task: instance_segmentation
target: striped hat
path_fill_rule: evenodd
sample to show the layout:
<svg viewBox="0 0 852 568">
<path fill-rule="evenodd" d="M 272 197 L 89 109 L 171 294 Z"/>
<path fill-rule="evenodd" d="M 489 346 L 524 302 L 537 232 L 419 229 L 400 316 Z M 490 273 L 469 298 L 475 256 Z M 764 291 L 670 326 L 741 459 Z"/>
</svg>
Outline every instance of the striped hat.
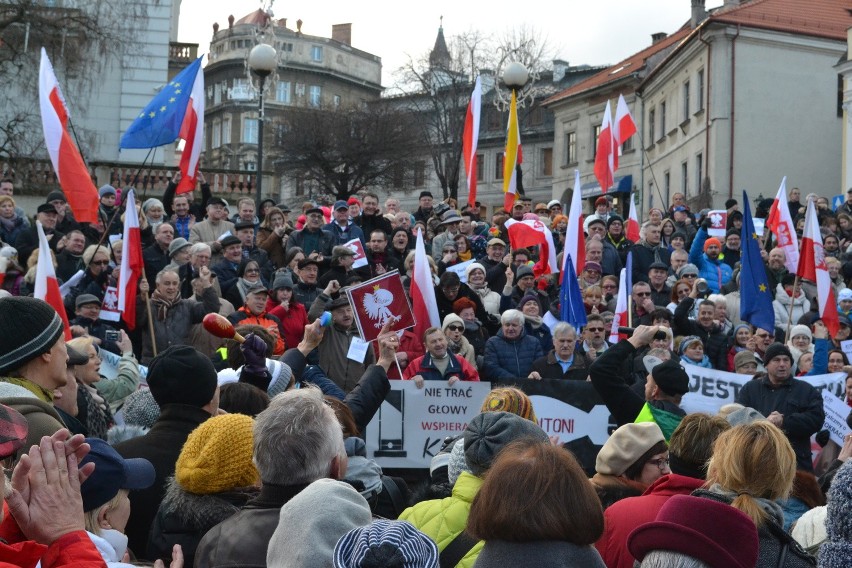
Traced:
<svg viewBox="0 0 852 568">
<path fill-rule="evenodd" d="M 0 300 L 0 376 L 16 370 L 32 359 L 49 351 L 63 335 L 63 323 L 55 309 L 42 300 L 28 297 L 5 297 Z"/>
<path fill-rule="evenodd" d="M 377 519 L 369 525 L 351 530 L 338 540 L 334 551 L 333 564 L 334 568 L 438 568 L 438 552 L 436 544 L 427 536 L 419 531 L 407 521 L 396 521 Z"/>
<path fill-rule="evenodd" d="M 532 403 L 528 396 L 518 388 L 512 387 L 502 387 L 496 388 L 489 392 L 484 401 L 480 410 L 482 412 L 509 412 L 531 421 L 537 423 L 537 419 L 533 409 Z"/>
</svg>

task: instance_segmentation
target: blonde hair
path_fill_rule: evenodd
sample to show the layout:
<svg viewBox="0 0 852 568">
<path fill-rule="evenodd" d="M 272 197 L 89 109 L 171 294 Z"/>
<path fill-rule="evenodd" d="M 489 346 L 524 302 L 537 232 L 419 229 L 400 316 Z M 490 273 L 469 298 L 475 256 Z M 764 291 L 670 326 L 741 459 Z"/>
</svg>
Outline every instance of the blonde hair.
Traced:
<svg viewBox="0 0 852 568">
<path fill-rule="evenodd" d="M 7 195 L 0 195 L 0 205 L 4 204 L 7 202 L 11 202 L 11 203 L 13 207 L 16 205 L 14 200 L 11 196 Z"/>
<path fill-rule="evenodd" d="M 84 251 L 82 255 L 82 260 L 85 265 L 89 265 L 92 261 L 96 254 L 102 254 L 108 259 L 112 258 L 110 252 L 105 246 L 93 245 L 89 245 Z"/>
<path fill-rule="evenodd" d="M 712 456 L 708 464 L 708 481 L 717 483 L 724 489 L 737 494 L 731 505 L 749 516 L 759 528 L 767 521 L 767 514 L 756 499 L 778 500 L 786 498 L 791 492 L 796 470 L 796 457 L 792 446 L 784 433 L 768 421 L 758 421 L 750 424 L 739 425 L 721 434 L 715 442 Z"/>
<path fill-rule="evenodd" d="M 86 354 L 90 346 L 93 345 L 93 338 L 89 336 L 83 336 L 72 339 L 66 342 L 66 345 L 71 347 L 81 353 Z"/>
<path fill-rule="evenodd" d="M 120 489 L 116 495 L 111 500 L 91 511 L 85 511 L 84 516 L 85 530 L 86 530 L 97 535 L 102 535 L 102 530 L 99 525 L 98 518 L 102 510 L 110 511 L 117 508 L 120 504 L 123 498 L 127 497 L 129 493 L 128 490 Z"/>
</svg>

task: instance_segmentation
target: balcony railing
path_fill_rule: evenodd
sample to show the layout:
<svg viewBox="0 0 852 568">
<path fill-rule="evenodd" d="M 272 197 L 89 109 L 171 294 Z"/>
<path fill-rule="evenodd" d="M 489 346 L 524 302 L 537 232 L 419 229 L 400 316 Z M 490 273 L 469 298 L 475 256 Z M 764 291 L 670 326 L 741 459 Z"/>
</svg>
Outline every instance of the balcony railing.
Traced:
<svg viewBox="0 0 852 568">
<path fill-rule="evenodd" d="M 172 65 L 182 65 L 189 64 L 197 58 L 198 44 L 194 43 L 190 43 L 170 42 L 169 47 L 169 63 Z"/>
</svg>

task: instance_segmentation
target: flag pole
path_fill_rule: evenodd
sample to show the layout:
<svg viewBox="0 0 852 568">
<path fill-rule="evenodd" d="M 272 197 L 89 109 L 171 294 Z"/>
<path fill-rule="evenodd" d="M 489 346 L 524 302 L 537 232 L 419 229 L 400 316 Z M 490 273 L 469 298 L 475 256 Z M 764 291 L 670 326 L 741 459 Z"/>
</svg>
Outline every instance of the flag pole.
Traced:
<svg viewBox="0 0 852 568">
<path fill-rule="evenodd" d="M 789 342 L 790 338 L 791 327 L 792 321 L 792 316 L 796 291 L 800 287 L 801 277 L 797 274 L 794 281 L 793 292 L 790 303 L 788 314 L 788 320 L 786 328 L 785 337 L 785 344 Z"/>
<path fill-rule="evenodd" d="M 149 296 L 147 292 L 143 290 L 143 297 L 145 301 L 146 306 L 149 331 L 151 337 L 153 356 L 156 357 L 157 355 L 157 346 L 153 320 L 151 304 Z"/>
</svg>

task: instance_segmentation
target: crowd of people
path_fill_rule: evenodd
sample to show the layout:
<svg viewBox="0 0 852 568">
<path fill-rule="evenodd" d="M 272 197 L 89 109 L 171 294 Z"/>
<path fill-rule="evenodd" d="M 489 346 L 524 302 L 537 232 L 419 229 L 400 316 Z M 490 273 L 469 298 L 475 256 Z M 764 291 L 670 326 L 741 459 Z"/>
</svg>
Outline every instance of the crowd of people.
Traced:
<svg viewBox="0 0 852 568">
<path fill-rule="evenodd" d="M 141 566 L 445 567 L 538 566 L 677 567 L 852 566 L 852 533 L 844 520 L 852 499 L 852 435 L 841 445 L 828 440 L 822 396 L 808 378 L 828 373 L 846 373 L 846 400 L 852 408 L 852 367 L 842 346 L 852 330 L 852 189 L 837 212 L 815 196 L 828 266 L 841 327 L 833 337 L 819 316 L 815 282 L 800 281 L 787 271 L 785 252 L 766 237 L 761 252 L 775 312 L 775 329 L 759 329 L 740 318 L 741 214 L 737 201 L 728 199 L 725 238 L 710 237 L 708 211 L 693 212 L 679 192 L 668 208 L 647 211 L 637 243 L 627 238 L 627 223 L 604 195 L 585 218 L 585 261 L 577 276 L 587 320 L 579 329 L 560 319 L 559 274 L 542 273 L 538 247 L 512 248 L 506 221 L 535 220 L 550 228 L 560 259 L 569 223 L 558 200 L 535 204 L 524 197 L 485 220 L 479 210 L 421 192 L 415 211 L 402 210 L 398 199 L 368 192 L 329 204 L 305 202 L 299 211 L 267 199 L 259 207 L 248 197 L 229 203 L 201 183 L 200 197 L 175 193 L 177 178 L 162 196 L 125 204 L 120 188 L 101 186 L 98 224 L 77 223 L 62 193 L 54 190 L 32 217 L 15 205 L 13 181 L 0 182 L 0 449 L 9 473 L 0 539 L 0 566 Z M 391 380 L 409 380 L 422 389 L 428 381 L 496 383 L 475 418 L 433 458 L 427 484 L 380 466 L 366 454 L 365 430 L 391 389 Z M 353 349 L 360 335 L 345 289 L 396 270 L 411 294 L 417 233 L 422 235 L 441 323 L 420 335 L 386 325 L 366 350 Z M 610 413 L 613 430 L 590 467 L 541 430 L 528 395 L 509 384 L 525 380 L 588 381 Z M 716 415 L 684 412 L 681 404 L 691 385 L 684 364 L 753 376 Z M 135 326 L 129 326 L 110 309 L 121 279 L 125 216 L 138 216 L 145 273 L 139 278 Z M 37 220 L 46 234 L 57 278 L 63 286 L 64 313 L 33 297 L 39 252 Z M 610 343 L 622 267 L 631 266 L 629 337 Z M 209 313 L 227 317 L 245 342 L 217 338 L 201 322 Z M 790 213 L 801 233 L 805 211 L 798 188 L 789 194 Z M 772 201 L 758 204 L 756 215 L 766 217 Z M 367 257 L 356 265 L 357 240 Z"/>
</svg>

